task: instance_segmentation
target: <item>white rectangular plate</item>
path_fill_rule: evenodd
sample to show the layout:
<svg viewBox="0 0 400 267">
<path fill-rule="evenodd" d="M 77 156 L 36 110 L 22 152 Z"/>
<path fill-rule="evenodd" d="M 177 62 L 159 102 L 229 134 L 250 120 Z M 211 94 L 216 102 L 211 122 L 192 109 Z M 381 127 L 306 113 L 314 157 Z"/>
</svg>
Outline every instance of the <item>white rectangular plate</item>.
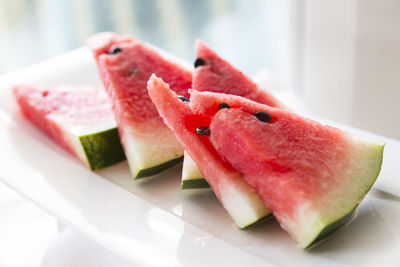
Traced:
<svg viewBox="0 0 400 267">
<path fill-rule="evenodd" d="M 400 198 L 380 191 L 371 192 L 360 206 L 357 216 L 351 224 L 315 249 L 303 251 L 272 219 L 248 230 L 238 230 L 222 207 L 210 191 L 180 191 L 180 166 L 153 178 L 141 181 L 133 181 L 125 162 L 98 172 L 91 172 L 22 118 L 13 100 L 10 88 L 11 84 L 26 83 L 42 87 L 49 87 L 61 84 L 85 84 L 101 86 L 94 62 L 88 49 L 82 48 L 45 62 L 0 78 L 0 177 L 2 181 L 40 207 L 139 266 L 301 266 L 368 265 L 390 266 L 398 264 L 398 253 L 400 249 Z M 400 189 L 396 179 L 400 174 L 396 161 L 400 156 L 400 145 L 396 141 L 380 138 L 387 142 L 383 169 L 377 186 L 383 190 Z"/>
</svg>

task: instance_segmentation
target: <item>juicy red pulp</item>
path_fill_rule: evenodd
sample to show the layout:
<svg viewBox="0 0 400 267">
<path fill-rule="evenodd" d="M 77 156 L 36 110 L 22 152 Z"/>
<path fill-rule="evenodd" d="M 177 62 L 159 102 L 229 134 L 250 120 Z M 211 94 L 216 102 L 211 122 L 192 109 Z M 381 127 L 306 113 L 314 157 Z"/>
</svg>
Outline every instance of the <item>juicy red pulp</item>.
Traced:
<svg viewBox="0 0 400 267">
<path fill-rule="evenodd" d="M 220 57 L 200 40 L 196 41 L 196 56 L 197 58 L 192 80 L 194 89 L 200 91 L 207 91 L 216 92 L 240 96 L 247 98 L 260 103 L 275 107 L 284 108 L 284 106 L 274 97 L 262 89 L 248 77 L 234 67 L 228 62 Z"/>
<path fill-rule="evenodd" d="M 127 100 L 121 103 L 121 108 L 128 112 L 123 112 L 124 116 L 128 116 L 129 120 L 140 121 L 145 121 L 152 118 L 158 117 L 158 112 L 152 103 L 147 91 L 147 82 L 152 73 L 155 73 L 167 81 L 171 87 L 175 89 L 176 93 L 187 98 L 189 97 L 188 90 L 191 86 L 190 72 L 185 73 L 186 77 L 181 77 L 181 73 L 171 68 L 170 63 L 163 59 L 148 48 L 141 45 L 142 44 L 120 44 L 122 51 L 117 54 L 104 54 L 100 56 L 100 61 L 108 67 L 109 76 L 113 78 L 113 83 L 121 85 L 126 85 L 126 90 L 117 90 L 113 92 L 121 99 Z M 126 60 L 127 56 L 130 60 Z"/>
<path fill-rule="evenodd" d="M 52 89 L 42 91 L 31 86 L 19 85 L 14 87 L 14 95 L 21 111 L 23 115 L 60 145 L 71 153 L 77 155 L 64 135 L 64 130 L 60 128 L 60 122 L 66 123 L 95 118 L 112 117 L 111 109 L 107 98 L 98 92 L 90 90 L 89 91 L 81 90 L 79 87 L 64 91 Z"/>
<path fill-rule="evenodd" d="M 231 103 L 233 104 L 223 102 L 215 101 L 213 104 L 206 108 L 204 113 L 192 113 L 189 115 L 185 115 L 184 120 L 184 127 L 190 132 L 196 132 L 197 127 L 206 127 L 210 129 L 211 119 L 216 113 L 220 111 L 220 103 L 228 104 L 231 109 L 240 109 L 250 114 L 253 114 L 250 110 L 245 107 L 242 107 L 236 103 Z M 220 156 L 214 147 L 211 143 L 209 135 L 201 135 L 197 134 L 198 138 L 202 143 L 214 156 L 219 157 Z M 271 163 L 271 167 L 272 167 L 274 171 L 285 172 L 289 169 L 278 164 Z M 225 166 L 230 169 L 233 169 L 229 163 L 223 159 L 222 161 Z M 271 120 L 269 123 L 273 122 L 272 118 Z"/>
<path fill-rule="evenodd" d="M 185 115 L 183 120 L 185 129 L 189 131 L 194 133 L 196 132 L 196 128 L 201 127 L 205 127 L 209 128 L 211 123 L 211 119 L 213 115 L 214 115 L 219 111 L 218 107 L 219 103 L 215 103 L 215 105 L 211 107 L 208 111 L 207 115 L 194 113 L 189 114 Z M 219 158 L 220 157 L 218 153 L 215 149 L 213 145 L 211 144 L 209 135 L 201 135 L 197 134 L 198 139 L 212 155 Z M 226 161 L 222 160 L 223 165 L 227 168 L 233 170 L 232 166 Z"/>
<path fill-rule="evenodd" d="M 153 104 L 148 94 L 147 87 L 147 83 L 150 77 L 153 73 L 162 78 L 177 94 L 189 98 L 188 91 L 192 84 L 192 72 L 176 63 L 169 61 L 152 48 L 132 38 L 111 33 L 99 33 L 89 39 L 88 43 L 92 50 L 96 59 L 99 70 L 107 91 L 112 101 L 114 113 L 119 127 L 128 124 L 137 126 L 136 129 L 141 128 L 142 123 L 147 123 L 151 120 L 153 124 L 162 123 L 162 121 L 157 110 Z"/>
<path fill-rule="evenodd" d="M 189 114 L 191 115 L 186 115 L 184 118 L 184 125 L 187 130 L 191 132 L 195 132 L 196 128 L 201 127 L 209 127 L 211 122 L 211 118 L 209 116 L 205 116 L 200 114 Z"/>
<path fill-rule="evenodd" d="M 329 191 L 329 189 L 341 182 L 339 176 L 335 175 L 337 168 L 346 170 L 348 162 L 348 145 L 345 139 L 338 129 L 324 126 L 297 117 L 289 114 L 275 114 L 278 118 L 274 124 L 261 122 L 249 114 L 236 110 L 223 110 L 214 116 L 210 126 L 211 130 L 210 140 L 221 157 L 232 164 L 234 168 L 244 174 L 244 178 L 249 185 L 254 188 L 264 202 L 266 206 L 274 212 L 283 212 L 288 216 L 293 216 L 300 202 L 318 199 Z"/>
</svg>

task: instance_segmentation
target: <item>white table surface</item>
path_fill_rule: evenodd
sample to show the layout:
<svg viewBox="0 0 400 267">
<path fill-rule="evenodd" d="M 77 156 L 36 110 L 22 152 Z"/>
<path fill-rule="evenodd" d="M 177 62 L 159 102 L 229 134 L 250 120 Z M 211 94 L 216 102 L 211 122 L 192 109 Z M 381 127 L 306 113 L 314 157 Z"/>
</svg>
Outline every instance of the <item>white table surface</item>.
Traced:
<svg viewBox="0 0 400 267">
<path fill-rule="evenodd" d="M 375 194 L 369 195 L 360 209 L 359 220 L 352 223 L 346 232 L 336 235 L 335 242 L 331 241 L 314 253 L 307 253 L 297 249 L 291 240 L 281 231 L 268 231 L 278 226 L 272 222 L 269 228 L 247 234 L 236 229 L 219 205 L 214 205 L 212 199 L 206 197 L 207 202 L 195 201 L 176 193 L 175 180 L 179 171 L 166 173 L 164 179 L 155 180 L 160 186 L 137 186 L 132 182 L 126 165 L 122 164 L 97 173 L 89 172 L 29 125 L 20 120 L 12 108 L 10 95 L 4 90 L 4 96 L 0 99 L 3 105 L 2 122 L 5 132 L 0 132 L 3 150 L 1 156 L 4 166 L 0 169 L 2 180 L 24 195 L 39 206 L 86 234 L 104 246 L 142 266 L 152 263 L 156 266 L 165 266 L 168 259 L 171 266 L 181 265 L 186 266 L 231 266 L 235 265 L 246 266 L 250 261 L 253 266 L 261 266 L 277 264 L 292 266 L 295 262 L 298 266 L 321 265 L 339 266 L 359 264 L 373 266 L 378 262 L 387 266 L 397 266 L 400 243 L 399 221 L 400 207 L 398 201 Z M 115 255 L 68 228 L 59 225 L 56 220 L 41 213 L 44 219 L 24 218 L 25 212 L 14 207 L 8 200 L 4 200 L 4 233 L 5 238 L 0 239 L 1 246 L 7 248 L 0 251 L 5 258 L 0 263 L 5 266 L 123 266 L 128 264 Z M 2 87 L 9 88 L 9 82 L 24 79 L 52 83 L 63 83 L 67 80 L 80 81 L 85 78 L 94 83 L 99 83 L 91 57 L 85 49 L 80 49 L 54 59 L 7 76 L 2 79 Z M 388 165 L 383 170 L 384 185 L 397 185 L 397 164 L 390 161 L 398 158 L 399 142 L 390 139 L 386 153 Z M 289 106 L 300 112 L 294 103 L 297 98 L 282 97 L 285 91 L 278 92 Z M 45 161 L 52 163 L 42 168 Z M 22 217 L 13 219 L 14 214 Z M 206 209 L 206 213 L 200 211 Z"/>
<path fill-rule="evenodd" d="M 117 266 L 123 267 L 132 265 L 117 255 L 103 247 L 89 238 L 65 225 L 52 216 L 43 211 L 29 202 L 5 185 L 0 182 L 0 267 L 58 267 Z"/>
</svg>

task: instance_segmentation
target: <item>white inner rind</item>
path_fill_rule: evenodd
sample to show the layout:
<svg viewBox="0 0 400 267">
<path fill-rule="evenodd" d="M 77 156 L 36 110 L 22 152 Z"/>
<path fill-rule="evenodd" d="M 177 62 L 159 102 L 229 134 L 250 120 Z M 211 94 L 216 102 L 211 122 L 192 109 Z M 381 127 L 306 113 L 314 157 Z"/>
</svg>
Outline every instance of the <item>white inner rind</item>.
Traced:
<svg viewBox="0 0 400 267">
<path fill-rule="evenodd" d="M 349 158 L 351 161 L 346 169 L 338 169 L 339 184 L 318 200 L 318 206 L 309 202 L 305 202 L 301 207 L 298 207 L 294 218 L 286 218 L 281 215 L 279 216 L 281 224 L 285 225 L 286 230 L 298 241 L 303 248 L 307 247 L 316 239 L 323 229 L 351 212 L 360 202 L 373 185 L 379 173 L 381 167 L 384 144 L 380 143 L 376 143 L 360 138 L 348 135 L 348 139 L 351 147 Z"/>
<path fill-rule="evenodd" d="M 83 147 L 80 141 L 80 136 L 90 135 L 94 135 L 99 133 L 105 131 L 116 128 L 116 123 L 114 118 L 112 115 L 99 118 L 85 119 L 77 119 L 69 120 L 61 115 L 53 114 L 49 114 L 48 119 L 56 123 L 61 130 L 63 135 L 64 140 L 75 154 L 86 166 L 90 167 L 88 159 Z"/>
<path fill-rule="evenodd" d="M 223 206 L 228 212 L 239 228 L 243 228 L 254 223 L 270 214 L 270 212 L 258 196 L 254 193 L 250 187 L 243 179 L 240 174 L 236 172 L 234 172 L 225 175 L 235 176 L 228 179 L 225 176 L 225 179 L 220 179 L 219 189 L 219 198 Z"/>
<path fill-rule="evenodd" d="M 143 126 L 139 127 L 140 132 L 128 126 L 122 127 L 121 140 L 131 171 L 132 175 L 136 178 L 140 171 L 157 166 L 177 158 L 183 156 L 183 148 L 177 140 L 174 134 L 165 124 L 161 123 L 155 124 L 147 121 Z"/>
<path fill-rule="evenodd" d="M 200 171 L 196 164 L 190 156 L 185 151 L 184 154 L 183 166 L 182 173 L 182 181 L 196 180 L 203 179 L 204 179 L 203 176 Z"/>
</svg>

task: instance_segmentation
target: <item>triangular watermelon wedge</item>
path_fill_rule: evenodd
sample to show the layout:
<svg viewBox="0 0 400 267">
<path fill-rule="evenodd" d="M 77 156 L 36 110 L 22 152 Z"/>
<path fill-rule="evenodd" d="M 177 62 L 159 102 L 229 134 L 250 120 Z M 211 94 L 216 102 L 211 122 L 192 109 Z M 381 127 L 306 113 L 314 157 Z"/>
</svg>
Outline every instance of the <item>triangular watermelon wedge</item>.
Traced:
<svg viewBox="0 0 400 267">
<path fill-rule="evenodd" d="M 225 60 L 219 56 L 201 40 L 197 40 L 195 48 L 196 57 L 195 66 L 193 73 L 192 88 L 198 91 L 206 91 L 223 93 L 241 96 L 260 103 L 287 110 L 286 106 L 265 90 L 261 88 L 252 80 Z M 185 153 L 183 168 L 181 189 L 205 188 L 209 187 L 202 177 L 195 163 Z"/>
<path fill-rule="evenodd" d="M 23 115 L 60 145 L 80 160 L 92 170 L 97 170 L 121 161 L 125 158 L 120 142 L 115 120 L 111 110 L 111 106 L 104 91 L 90 87 L 65 86 L 52 89 L 42 90 L 37 89 L 31 86 L 20 85 L 14 87 L 14 95 Z"/>
<path fill-rule="evenodd" d="M 153 102 L 166 123 L 174 132 L 188 154 L 197 162 L 201 172 L 224 207 L 239 227 L 243 228 L 256 222 L 270 214 L 269 210 L 266 208 L 260 199 L 243 180 L 240 173 L 236 171 L 227 163 L 223 161 L 212 146 L 207 136 L 196 134 L 196 127 L 205 124 L 209 124 L 209 119 L 206 117 L 199 117 L 192 111 L 188 102 L 183 102 L 178 98 L 177 94 L 170 90 L 169 86 L 154 75 L 150 79 L 148 85 L 149 94 Z"/>
<path fill-rule="evenodd" d="M 193 91 L 190 98 L 192 109 L 206 117 L 211 118 L 209 139 L 219 155 L 240 172 L 248 185 L 252 187 L 282 226 L 303 248 L 307 248 L 334 232 L 345 223 L 376 180 L 381 168 L 384 144 L 364 139 L 330 126 L 326 126 L 286 111 L 259 104 L 240 97 L 214 93 Z M 221 103 L 228 103 L 231 108 L 220 109 L 216 108 Z"/>
<path fill-rule="evenodd" d="M 195 69 L 193 73 L 192 88 L 198 91 L 207 91 L 241 96 L 248 99 L 277 108 L 286 109 L 285 105 L 265 90 L 259 87 L 257 84 L 244 74 L 218 55 L 201 40 L 197 40 L 195 48 L 196 52 L 196 56 Z"/>
<path fill-rule="evenodd" d="M 135 179 L 154 175 L 170 167 L 180 161 L 183 155 L 183 149 L 169 128 L 164 124 L 155 107 L 151 101 L 147 91 L 147 82 L 151 74 L 155 73 L 171 84 L 171 88 L 180 95 L 188 97 L 188 90 L 191 86 L 192 75 L 191 71 L 162 57 L 159 53 L 142 43 L 129 37 L 119 35 L 112 33 L 99 33 L 88 39 L 88 45 L 92 50 L 97 63 L 100 74 L 107 92 L 111 100 L 121 140 L 132 174 Z"/>
</svg>

